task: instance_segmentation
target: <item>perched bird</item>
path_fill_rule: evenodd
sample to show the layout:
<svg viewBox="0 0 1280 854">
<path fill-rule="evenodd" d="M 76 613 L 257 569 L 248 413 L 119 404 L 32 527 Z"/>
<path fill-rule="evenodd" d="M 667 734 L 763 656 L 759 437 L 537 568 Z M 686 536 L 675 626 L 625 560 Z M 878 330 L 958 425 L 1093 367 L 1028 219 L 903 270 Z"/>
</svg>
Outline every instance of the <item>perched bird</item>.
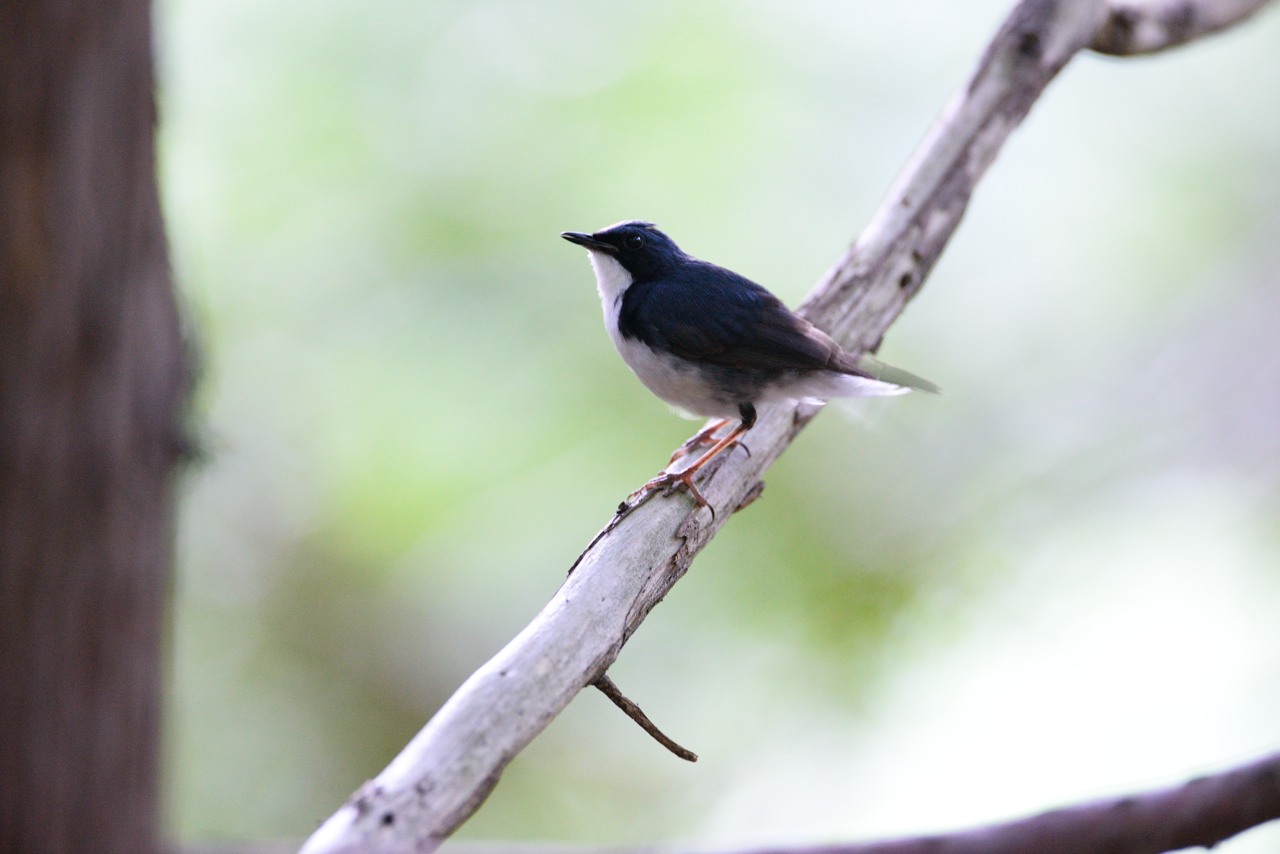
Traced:
<svg viewBox="0 0 1280 854">
<path fill-rule="evenodd" d="M 635 497 L 658 487 L 684 484 L 700 506 L 710 506 L 694 483 L 694 476 L 710 460 L 740 439 L 755 424 L 758 406 L 776 401 L 825 401 L 831 398 L 904 394 L 911 389 L 938 392 L 933 383 L 865 356 L 844 351 L 832 338 L 790 310 L 768 290 L 738 274 L 685 253 L 651 222 L 625 221 L 592 233 L 562 232 L 562 238 L 586 248 L 595 273 L 607 330 L 623 360 L 652 392 L 667 403 L 691 415 L 721 419 L 701 431 L 673 456 L 667 467 L 696 447 L 710 443 L 710 449 L 682 471 L 663 471 L 631 496 Z M 739 425 L 718 440 L 712 437 L 734 419 Z"/>
</svg>

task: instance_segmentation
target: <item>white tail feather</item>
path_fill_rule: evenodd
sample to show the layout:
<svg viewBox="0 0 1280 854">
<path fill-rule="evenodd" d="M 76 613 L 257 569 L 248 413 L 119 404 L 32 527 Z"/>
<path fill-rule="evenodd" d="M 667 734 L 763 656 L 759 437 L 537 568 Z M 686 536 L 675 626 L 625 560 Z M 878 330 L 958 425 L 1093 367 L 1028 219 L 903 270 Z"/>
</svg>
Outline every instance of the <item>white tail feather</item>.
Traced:
<svg viewBox="0 0 1280 854">
<path fill-rule="evenodd" d="M 828 371 L 824 371 L 798 380 L 793 380 L 780 387 L 775 387 L 765 394 L 765 400 L 792 400 L 810 403 L 824 403 L 833 398 L 847 398 L 893 396 L 908 393 L 912 389 L 891 383 L 873 379 Z"/>
</svg>

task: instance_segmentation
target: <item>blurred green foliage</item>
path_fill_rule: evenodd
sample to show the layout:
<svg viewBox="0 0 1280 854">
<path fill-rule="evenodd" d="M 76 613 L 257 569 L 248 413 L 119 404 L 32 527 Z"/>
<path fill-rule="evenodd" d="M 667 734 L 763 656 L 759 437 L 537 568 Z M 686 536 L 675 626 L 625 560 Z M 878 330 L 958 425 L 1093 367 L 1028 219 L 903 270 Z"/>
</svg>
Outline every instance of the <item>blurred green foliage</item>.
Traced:
<svg viewBox="0 0 1280 854">
<path fill-rule="evenodd" d="M 742 271 L 796 303 L 860 227 L 943 101 L 961 82 L 1003 14 L 1004 3 L 461 2 L 325 3 L 170 0 L 160 6 L 163 183 L 176 267 L 204 364 L 196 415 L 210 459 L 184 482 L 169 774 L 171 823 L 181 839 L 301 838 L 389 759 L 464 678 L 532 618 L 618 499 L 654 472 L 694 426 L 664 412 L 611 352 L 584 254 L 556 236 L 632 217 L 654 219 L 692 252 Z M 664 728 L 704 757 L 693 767 L 670 758 L 598 696 L 584 695 L 515 762 L 463 838 L 726 844 L 833 840 L 961 826 L 1182 775 L 1280 745 L 1280 491 L 1280 239 L 1280 16 L 1272 11 L 1230 33 L 1160 57 L 1120 61 L 1083 56 L 1054 84 L 989 174 L 952 247 L 881 353 L 942 384 L 947 394 L 832 408 L 773 469 L 764 497 L 727 528 L 630 644 L 612 673 Z M 1275 850 L 1277 832 L 1258 830 L 1222 849 Z"/>
</svg>

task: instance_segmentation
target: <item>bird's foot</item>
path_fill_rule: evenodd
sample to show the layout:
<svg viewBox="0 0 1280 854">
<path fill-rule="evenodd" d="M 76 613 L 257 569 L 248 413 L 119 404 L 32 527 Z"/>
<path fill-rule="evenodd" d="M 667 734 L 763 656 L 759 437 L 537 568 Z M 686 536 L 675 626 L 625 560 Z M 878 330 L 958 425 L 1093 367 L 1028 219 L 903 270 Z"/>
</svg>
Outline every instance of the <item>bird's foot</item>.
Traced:
<svg viewBox="0 0 1280 854">
<path fill-rule="evenodd" d="M 710 444 L 715 441 L 714 435 L 728 423 L 729 419 L 720 419 L 705 427 L 689 439 L 673 453 L 667 465 L 669 466 L 688 455 L 696 449 L 704 445 Z"/>
<path fill-rule="evenodd" d="M 714 519 L 715 510 L 696 487 L 693 480 L 696 470 L 692 470 L 673 472 L 663 471 L 628 496 L 627 501 L 629 503 L 642 499 L 657 490 L 662 489 L 670 490 L 682 485 L 686 488 L 698 508 L 707 507 L 710 511 Z"/>
<path fill-rule="evenodd" d="M 693 478 L 704 466 L 725 450 L 739 443 L 741 437 L 755 422 L 755 409 L 749 404 L 743 404 L 743 421 L 727 435 L 715 440 L 711 448 L 695 461 L 679 471 L 664 470 L 628 497 L 627 507 L 632 510 L 659 489 L 669 490 L 683 484 L 695 501 L 697 508 L 708 508 L 715 520 L 715 510 L 696 487 Z M 707 427 L 692 439 L 690 443 L 703 441 L 714 434 L 723 424 L 715 424 Z"/>
</svg>

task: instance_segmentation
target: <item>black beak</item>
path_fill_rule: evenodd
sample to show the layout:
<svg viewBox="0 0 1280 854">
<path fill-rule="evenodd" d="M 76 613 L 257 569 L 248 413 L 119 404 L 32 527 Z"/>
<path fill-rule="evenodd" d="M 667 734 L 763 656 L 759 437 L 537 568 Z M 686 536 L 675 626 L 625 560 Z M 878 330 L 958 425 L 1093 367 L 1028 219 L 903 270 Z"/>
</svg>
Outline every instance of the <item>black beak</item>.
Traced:
<svg viewBox="0 0 1280 854">
<path fill-rule="evenodd" d="M 561 233 L 561 237 L 566 240 L 584 247 L 590 250 L 603 252 L 611 255 L 616 254 L 617 250 L 614 246 L 605 242 L 598 240 L 591 235 L 584 233 L 567 231 Z"/>
</svg>

